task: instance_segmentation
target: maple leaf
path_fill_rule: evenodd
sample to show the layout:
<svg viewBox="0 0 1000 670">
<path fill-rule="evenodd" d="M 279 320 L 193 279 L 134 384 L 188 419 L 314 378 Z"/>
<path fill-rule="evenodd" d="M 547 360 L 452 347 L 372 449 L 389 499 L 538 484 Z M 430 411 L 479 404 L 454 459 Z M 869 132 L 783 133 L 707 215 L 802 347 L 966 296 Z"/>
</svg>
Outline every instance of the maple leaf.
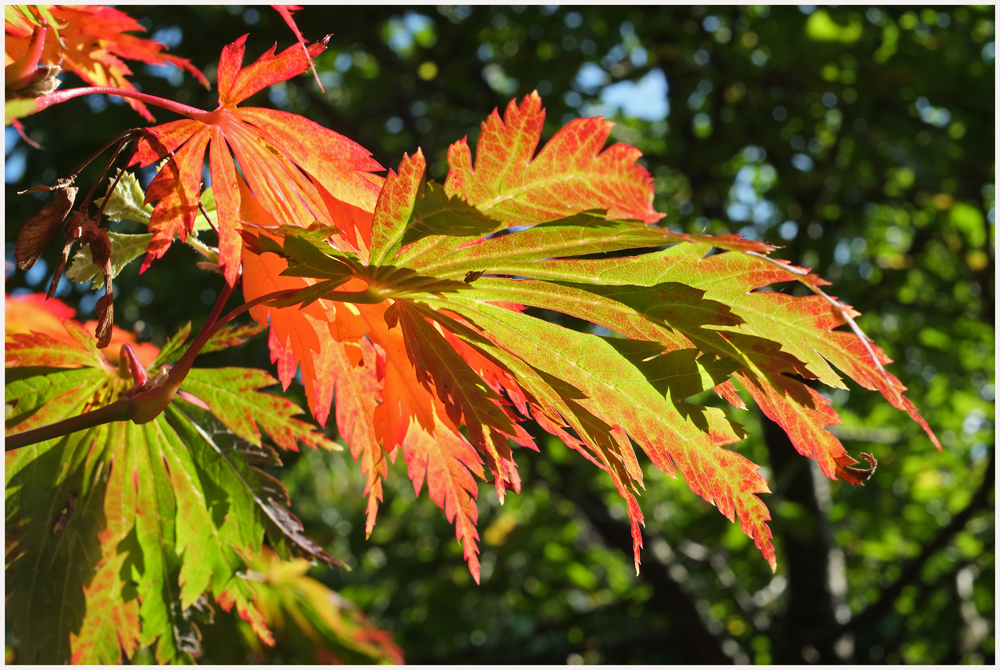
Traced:
<svg viewBox="0 0 1000 670">
<path fill-rule="evenodd" d="M 272 326 L 272 354 L 286 378 L 301 364 L 308 397 L 331 387 L 368 389 L 368 405 L 349 392 L 337 424 L 374 489 L 388 471 L 374 468 L 373 440 L 390 459 L 401 447 L 417 493 L 425 480 L 431 497 L 454 523 L 473 577 L 478 578 L 475 477 L 484 478 L 483 457 L 500 497 L 519 486 L 511 444 L 534 447 L 519 422 L 530 418 L 606 471 L 626 501 L 639 569 L 642 514 L 636 498 L 644 483 L 634 444 L 664 473 L 683 476 L 689 487 L 749 534 L 772 568 L 776 565 L 767 509 L 758 495 L 770 491 L 757 466 L 730 449 L 746 435 L 722 410 L 693 404 L 687 399 L 709 389 L 741 407 L 734 382 L 741 383 L 767 415 L 787 430 L 797 450 L 818 461 L 824 473 L 859 485 L 871 471 L 849 467 L 856 462 L 825 428 L 840 421 L 828 402 L 799 378 L 841 386 L 832 364 L 867 388 L 875 388 L 928 429 L 885 366 L 884 354 L 856 333 L 833 330 L 853 323 L 854 311 L 822 292 L 823 280 L 767 255 L 774 247 L 733 236 L 684 235 L 653 224 L 661 216 L 651 209 L 652 183 L 633 149 L 618 144 L 602 151 L 610 125 L 601 119 L 581 119 L 560 130 L 535 157 L 544 112 L 534 93 L 484 122 L 474 165 L 464 139 L 451 147 L 445 187 L 426 182 L 422 152 L 403 157 L 398 171 L 389 171 L 373 212 L 370 236 L 353 252 L 316 235 L 274 225 L 251 202 L 244 210 L 248 264 L 244 295 L 249 300 L 279 289 L 299 289 L 257 309 L 253 317 Z M 376 365 L 353 362 L 324 377 L 318 361 L 333 341 L 346 351 L 365 342 Z M 606 333 L 602 336 L 558 326 L 545 318 L 546 310 L 570 315 Z M 757 289 L 784 281 L 800 281 L 816 294 L 802 298 Z M 377 507 L 369 497 L 369 531 Z"/>
<path fill-rule="evenodd" d="M 153 646 L 157 662 L 188 659 L 199 652 L 199 637 L 187 612 L 209 594 L 225 610 L 236 609 L 265 643 L 274 643 L 267 624 L 253 604 L 254 592 L 238 574 L 259 551 L 265 533 L 288 558 L 293 550 L 334 565 L 337 561 L 303 535 L 301 523 L 286 509 L 288 495 L 280 483 L 257 466 L 281 466 L 276 452 L 264 442 L 259 428 L 282 449 L 298 449 L 297 444 L 333 449 L 335 444 L 295 417 L 301 411 L 290 401 L 257 390 L 275 381 L 259 370 L 192 370 L 173 404 L 149 423 L 112 422 L 6 453 L 5 463 L 9 595 L 8 612 L 24 658 L 36 662 L 113 663 L 129 657 L 140 647 Z M 76 322 L 63 319 L 61 340 L 45 332 L 17 332 L 29 325 L 68 315 L 69 309 L 21 300 L 5 343 L 7 435 L 49 424 L 106 405 L 130 388 L 132 377 L 95 346 L 93 338 Z M 245 329 L 232 328 L 220 338 L 232 344 Z M 182 349 L 183 336 L 171 339 L 172 352 Z"/>
<path fill-rule="evenodd" d="M 158 354 L 158 349 L 149 342 L 138 342 L 135 334 L 115 326 L 112 327 L 109 348 L 98 350 L 89 335 L 79 330 L 75 323 L 67 325 L 67 321 L 77 312 L 57 298 L 48 298 L 43 294 L 30 293 L 18 296 L 5 295 L 5 334 L 7 338 L 20 334 L 32 334 L 28 339 L 38 340 L 38 346 L 50 348 L 53 357 L 59 350 L 66 359 L 57 364 L 61 366 L 82 365 L 91 365 L 100 360 L 111 366 L 118 366 L 120 347 L 124 344 L 131 345 L 140 362 L 147 367 L 151 367 Z M 7 352 L 6 365 L 20 365 L 28 349 L 25 345 Z M 38 334 L 48 335 L 57 342 L 71 345 L 66 347 L 50 343 L 47 338 L 37 339 Z M 84 329 L 92 329 L 97 321 L 87 321 L 82 324 Z"/>
<path fill-rule="evenodd" d="M 352 603 L 305 574 L 311 567 L 308 561 L 301 559 L 283 561 L 267 546 L 251 562 L 248 582 L 254 592 L 254 604 L 274 630 L 288 635 L 287 629 L 297 629 L 315 646 L 310 650 L 315 656 L 315 662 L 343 664 L 376 663 L 403 664 L 403 652 L 394 644 L 390 633 L 376 629 Z"/>
<path fill-rule="evenodd" d="M 45 43 L 40 59 L 41 63 L 60 66 L 62 70 L 74 72 L 91 85 L 116 87 L 131 91 L 136 90 L 127 78 L 132 72 L 123 60 L 134 60 L 153 65 L 169 64 L 193 74 L 207 89 L 209 84 L 201 72 L 186 59 L 163 53 L 167 47 L 161 43 L 127 34 L 147 31 L 139 22 L 115 8 L 97 5 L 56 6 L 23 6 L 5 15 L 5 65 L 9 65 L 23 56 L 28 50 L 34 26 L 39 26 L 43 17 L 52 27 L 52 33 Z M 154 118 L 144 103 L 138 100 L 126 98 L 126 102 L 145 119 L 152 122 Z"/>
<path fill-rule="evenodd" d="M 380 180 L 369 172 L 381 169 L 366 150 L 342 136 L 300 116 L 269 109 L 236 106 L 256 92 L 304 72 L 313 57 L 326 49 L 326 39 L 304 50 L 297 44 L 276 55 L 275 46 L 250 65 L 243 67 L 245 35 L 223 49 L 218 68 L 219 107 L 212 112 L 188 111 L 189 118 L 148 129 L 153 137 L 141 140 L 131 165 L 147 166 L 170 154 L 171 158 L 152 181 L 145 196 L 145 203 L 157 202 L 148 225 L 153 235 L 142 270 L 164 253 L 176 235 L 183 240 L 194 228 L 199 206 L 202 165 L 208 152 L 219 234 L 219 260 L 228 283 L 232 286 L 239 271 L 242 245 L 240 234 L 241 193 L 247 187 L 270 217 L 288 224 L 305 226 L 317 221 L 333 226 L 342 223 L 342 217 L 331 215 L 331 202 L 340 202 L 340 208 L 365 208 L 376 197 Z M 346 244 L 351 244 L 356 235 L 347 226 Z M 234 155 L 243 176 L 238 177 Z"/>
<path fill-rule="evenodd" d="M 292 16 L 292 13 L 301 9 L 301 7 L 294 5 L 271 5 L 282 17 L 293 32 L 307 57 L 309 57 L 307 42 L 298 28 Z M 326 92 L 316 71 L 314 63 L 310 62 L 310 68 L 319 87 L 321 92 Z"/>
<path fill-rule="evenodd" d="M 484 213 L 506 223 L 516 222 L 520 225 L 548 221 L 592 209 L 607 210 L 609 218 L 632 218 L 647 222 L 656 222 L 664 216 L 652 209 L 652 179 L 643 167 L 634 164 L 641 154 L 636 148 L 620 143 L 601 151 L 613 125 L 599 117 L 573 120 L 556 133 L 541 151 L 535 155 L 545 116 L 540 97 L 535 93 L 525 97 L 519 106 L 513 99 L 508 106 L 502 122 L 496 109 L 483 124 L 473 170 L 470 151 L 464 139 L 452 145 L 448 153 L 449 172 L 445 184 L 448 195 L 457 195 Z"/>
</svg>

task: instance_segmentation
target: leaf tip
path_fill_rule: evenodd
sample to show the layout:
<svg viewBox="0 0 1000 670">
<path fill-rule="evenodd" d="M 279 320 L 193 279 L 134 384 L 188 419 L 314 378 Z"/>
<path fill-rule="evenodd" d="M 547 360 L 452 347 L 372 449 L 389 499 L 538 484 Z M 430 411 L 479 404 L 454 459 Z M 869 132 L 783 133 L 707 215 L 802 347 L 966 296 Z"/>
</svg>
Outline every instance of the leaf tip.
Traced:
<svg viewBox="0 0 1000 670">
<path fill-rule="evenodd" d="M 877 460 L 870 454 L 861 452 L 860 457 L 868 463 L 868 467 L 854 467 L 858 462 L 845 453 L 835 459 L 836 466 L 836 474 L 840 476 L 843 481 L 854 485 L 863 486 L 864 482 L 871 478 L 875 471 L 877 466 Z"/>
</svg>

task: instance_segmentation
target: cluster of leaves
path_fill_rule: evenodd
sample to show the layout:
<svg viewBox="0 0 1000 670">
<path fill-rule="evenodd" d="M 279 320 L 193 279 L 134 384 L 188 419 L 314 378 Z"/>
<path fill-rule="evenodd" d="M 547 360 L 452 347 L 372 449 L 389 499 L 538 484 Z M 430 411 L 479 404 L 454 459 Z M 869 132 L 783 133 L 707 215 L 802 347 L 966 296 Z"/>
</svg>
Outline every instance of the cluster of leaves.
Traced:
<svg viewBox="0 0 1000 670">
<path fill-rule="evenodd" d="M 773 247 L 732 236 L 683 235 L 655 224 L 651 178 L 628 145 L 604 147 L 611 125 L 598 118 L 570 122 L 536 155 L 545 114 L 535 93 L 489 117 L 480 134 L 475 161 L 464 139 L 450 147 L 445 185 L 428 182 L 420 150 L 382 180 L 368 151 L 331 131 L 292 114 L 235 106 L 254 93 L 304 71 L 325 43 L 268 54 L 243 68 L 243 39 L 225 48 L 218 70 L 219 108 L 212 113 L 161 104 L 189 118 L 146 130 L 130 165 L 164 162 L 141 204 L 157 203 L 150 214 L 146 267 L 175 239 L 192 233 L 207 197 L 199 185 L 206 151 L 213 180 L 219 266 L 230 286 L 241 276 L 243 293 L 257 322 L 270 328 L 271 358 L 286 389 L 299 367 L 311 411 L 324 425 L 334 402 L 338 427 L 367 479 L 369 534 L 374 525 L 388 463 L 401 449 L 416 493 L 424 486 L 453 523 L 471 573 L 479 581 L 476 476 L 485 479 L 484 459 L 499 498 L 521 487 L 510 443 L 533 450 L 535 441 L 520 423 L 529 418 L 607 472 L 627 503 L 637 570 L 643 518 L 635 496 L 644 484 L 633 443 L 671 477 L 679 469 L 689 487 L 742 527 L 774 567 L 768 511 L 756 495 L 769 490 L 756 465 L 727 448 L 745 434 L 723 411 L 684 400 L 709 389 L 741 408 L 737 382 L 827 476 L 859 484 L 874 468 L 860 468 L 826 427 L 840 423 L 829 402 L 803 381 L 845 386 L 833 366 L 923 423 L 898 380 L 884 369 L 888 359 L 856 329 L 853 310 L 822 292 L 823 281 L 803 269 L 766 257 Z M 110 586 L 91 596 L 115 600 L 116 615 L 136 625 L 92 634 L 94 646 L 73 637 L 74 649 L 132 650 L 159 637 L 160 661 L 191 644 L 175 617 L 170 629 L 171 597 L 122 599 L 129 542 L 137 542 L 147 567 L 145 539 L 167 543 L 185 560 L 162 560 L 159 574 L 175 577 L 184 611 L 209 588 L 224 608 L 235 604 L 265 640 L 267 635 L 245 584 L 232 575 L 256 554 L 268 522 L 285 527 L 284 539 L 317 556 L 326 557 L 287 522 L 287 512 L 266 502 L 246 475 L 258 453 L 227 456 L 223 436 L 261 448 L 255 419 L 280 447 L 295 448 L 294 430 L 267 423 L 240 398 L 273 381 L 261 372 L 193 371 L 180 388 L 211 408 L 179 399 L 146 428 L 116 425 L 63 439 L 56 463 L 66 463 L 97 519 L 116 500 L 116 531 L 99 537 Z M 212 503 L 187 509 L 161 490 L 167 481 L 208 498 L 211 481 L 226 505 L 254 510 L 254 524 L 225 515 L 211 527 Z M 18 410 L 17 432 L 55 419 L 44 413 L 54 395 L 8 387 L 8 402 Z M 16 336 L 7 351 L 25 351 L 7 364 L 100 367 L 57 348 L 53 359 L 30 352 L 56 345 Z M 102 379 L 75 390 L 67 414 L 104 404 L 125 388 Z M 169 508 L 170 531 L 139 529 L 145 504 Z M 153 487 L 128 494 L 122 467 L 107 467 L 116 453 Z M 767 289 L 778 282 L 804 283 L 815 295 L 795 297 Z M 560 327 L 543 318 L 552 311 L 573 317 L 591 333 Z M 25 478 L 54 446 L 23 451 Z M 192 547 L 214 558 L 195 570 L 186 560 Z M 65 488 L 63 508 L 75 520 L 77 489 Z M 137 448 L 95 450 L 91 445 L 145 443 L 149 454 Z M 98 577 L 87 574 L 79 580 L 86 601 Z M 231 472 L 242 488 L 236 491 L 219 482 Z M 94 608 L 84 605 L 83 632 Z M 175 584 L 163 576 L 159 593 Z M 109 241 L 104 266 L 115 252 Z"/>
<path fill-rule="evenodd" d="M 16 631 L 41 631 L 20 636 L 20 657 L 38 662 L 108 663 L 131 657 L 138 648 L 155 644 L 155 659 L 161 663 L 201 653 L 194 611 L 207 609 L 206 591 L 225 612 L 234 608 L 265 644 L 275 643 L 268 626 L 282 625 L 282 607 L 267 585 L 281 592 L 279 576 L 249 580 L 249 569 L 265 575 L 299 569 L 299 563 L 281 564 L 261 554 L 264 532 L 283 557 L 289 558 L 291 545 L 328 565 L 338 562 L 302 535 L 300 523 L 288 510 L 287 492 L 267 470 L 282 465 L 276 450 L 262 441 L 261 430 L 282 450 L 298 450 L 298 444 L 331 450 L 337 445 L 294 416 L 302 411 L 286 399 L 258 391 L 275 381 L 260 369 L 193 369 L 184 382 L 182 396 L 162 415 L 148 424 L 113 423 L 8 453 L 4 467 L 7 498 L 9 613 Z M 36 295 L 8 299 L 5 398 L 7 431 L 18 432 L 73 416 L 108 403 L 126 391 L 131 379 L 123 360 L 101 352 L 61 302 L 41 303 Z M 323 635 L 370 658 L 398 658 L 392 647 L 368 644 L 366 628 L 358 621 L 354 628 L 335 627 Z M 179 357 L 188 332 L 182 331 L 160 351 L 148 344 L 139 348 L 138 359 L 151 373 Z M 203 352 L 236 346 L 259 328 L 236 327 L 221 330 Z M 130 344 L 128 334 L 118 330 L 115 340 Z M 326 607 L 335 607 L 334 595 L 325 591 Z"/>
<path fill-rule="evenodd" d="M 127 77 L 133 73 L 123 60 L 133 60 L 156 65 L 171 65 L 191 73 L 208 89 L 209 84 L 202 73 L 186 59 L 163 53 L 167 46 L 158 42 L 133 36 L 128 32 L 145 32 L 145 28 L 134 19 L 117 9 L 100 5 L 68 6 L 5 6 L 5 57 L 7 98 L 6 105 L 7 123 L 34 110 L 34 99 L 58 86 L 54 79 L 60 71 L 73 72 L 93 86 L 107 86 L 137 91 Z M 141 100 L 127 99 L 128 104 L 149 122 L 155 119 Z M 45 42 L 49 28 L 53 35 Z"/>
<path fill-rule="evenodd" d="M 920 420 L 898 381 L 881 366 L 889 361 L 860 335 L 830 330 L 850 320 L 851 312 L 823 294 L 804 299 L 753 290 L 781 281 L 803 281 L 817 290 L 822 281 L 802 270 L 763 257 L 772 248 L 731 237 L 684 236 L 639 222 L 659 219 L 649 207 L 652 187 L 633 150 L 619 144 L 601 153 L 610 125 L 594 118 L 567 125 L 535 158 L 544 113 L 536 94 L 484 123 L 475 168 L 464 140 L 449 150 L 450 173 L 443 188 L 424 181 L 423 155 L 407 156 L 383 186 L 368 231 L 355 224 L 354 239 L 330 245 L 334 230 L 314 223 L 307 236 L 263 211 L 245 208 L 243 221 L 262 225 L 258 238 L 245 226 L 244 295 L 253 300 L 274 289 L 302 288 L 278 304 L 309 305 L 314 313 L 257 307 L 255 317 L 272 325 L 272 352 L 285 383 L 305 355 L 302 333 L 316 332 L 318 361 L 302 372 L 314 412 L 322 419 L 329 401 L 316 396 L 320 371 L 336 390 L 338 426 L 368 478 L 368 532 L 373 528 L 386 462 L 401 447 L 417 492 L 426 478 L 430 495 L 454 522 L 473 576 L 478 578 L 474 474 L 483 477 L 480 454 L 485 457 L 499 497 L 520 487 L 508 440 L 533 449 L 514 411 L 563 439 L 607 472 L 628 502 L 638 569 L 642 515 L 632 494 L 643 482 L 631 445 L 634 440 L 659 468 L 671 475 L 679 468 L 692 489 L 740 524 L 774 566 L 766 509 L 755 494 L 768 491 L 754 465 L 723 447 L 739 440 L 742 432 L 719 411 L 691 406 L 682 399 L 712 388 L 742 407 L 728 377 L 734 374 L 770 417 L 786 429 L 800 453 L 817 459 L 826 475 L 858 483 L 863 474 L 847 468 L 855 462 L 825 427 L 839 422 L 825 398 L 787 375 L 842 385 L 827 360 Z M 605 337 L 570 331 L 523 312 L 528 307 L 563 312 L 615 334 Z M 578 257 L 639 249 L 647 253 L 608 259 Z M 277 232 L 284 238 L 281 246 L 268 238 Z M 708 256 L 713 247 L 733 250 Z"/>
</svg>

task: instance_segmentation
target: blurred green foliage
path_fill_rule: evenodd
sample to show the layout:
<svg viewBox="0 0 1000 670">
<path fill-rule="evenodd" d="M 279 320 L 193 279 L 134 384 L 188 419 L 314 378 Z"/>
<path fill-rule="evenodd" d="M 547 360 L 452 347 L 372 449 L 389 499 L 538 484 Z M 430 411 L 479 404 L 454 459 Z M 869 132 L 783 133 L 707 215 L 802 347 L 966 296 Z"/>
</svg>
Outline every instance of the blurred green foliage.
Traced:
<svg viewBox="0 0 1000 670">
<path fill-rule="evenodd" d="M 448 144 L 466 135 L 473 147 L 482 120 L 494 109 L 537 89 L 547 107 L 546 138 L 571 117 L 602 114 L 616 121 L 612 138 L 637 145 L 656 181 L 656 204 L 670 227 L 691 232 L 738 232 L 785 246 L 776 256 L 813 269 L 834 283 L 830 291 L 863 313 L 858 323 L 896 361 L 891 367 L 946 447 L 939 454 L 917 426 L 871 391 L 856 388 L 831 394 L 846 423 L 834 429 L 851 453 L 870 452 L 880 460 L 876 474 L 862 489 L 823 479 L 798 455 L 783 466 L 757 411 L 735 413 L 753 435 L 737 450 L 763 467 L 775 494 L 764 497 L 772 512 L 779 563 L 774 575 L 747 538 L 683 485 L 648 466 L 642 504 L 647 518 L 643 572 L 633 575 L 624 508 L 605 478 L 562 445 L 547 442 L 542 454 L 517 453 L 525 488 L 500 507 L 491 486 L 481 487 L 482 586 L 472 583 L 445 517 L 425 496 L 417 500 L 399 462 L 392 470 L 378 526 L 365 541 L 362 480 L 346 453 L 302 453 L 282 474 L 309 534 L 354 568 L 350 573 L 316 570 L 311 573 L 357 604 L 375 623 L 392 631 L 408 662 L 495 663 L 885 662 L 892 663 L 995 662 L 994 504 L 995 402 L 995 23 L 992 9 L 967 7 L 469 7 L 451 7 L 308 7 L 295 16 L 307 39 L 333 32 L 329 49 L 316 60 L 325 95 L 308 74 L 273 87 L 249 101 L 307 116 L 363 144 L 387 168 L 422 146 L 433 178 L 444 180 Z M 6 131 L 7 259 L 20 224 L 41 207 L 34 198 L 13 192 L 66 174 L 103 142 L 141 120 L 126 106 L 100 96 L 60 105 L 25 121 L 29 135 L 47 149 L 35 152 Z M 158 342 L 189 319 L 205 319 L 219 287 L 219 277 L 194 269 L 192 251 L 176 244 L 146 275 L 133 264 L 116 280 L 116 322 Z M 248 31 L 247 58 L 294 39 L 276 12 L 258 7 L 128 7 L 157 38 L 201 67 L 212 82 L 220 48 Z M 137 67 L 142 91 L 213 109 L 217 97 L 168 69 Z M 207 648 L 203 662 L 288 661 L 299 657 L 283 648 L 262 657 L 234 643 Z M 212 364 L 268 365 L 266 343 L 259 337 L 241 349 L 210 355 Z M 8 263 L 7 290 L 38 290 L 51 270 L 12 271 Z M 91 319 L 94 295 L 65 281 L 60 295 Z M 51 269 L 57 249 L 43 256 Z M 92 166 L 80 180 L 97 179 Z"/>
</svg>

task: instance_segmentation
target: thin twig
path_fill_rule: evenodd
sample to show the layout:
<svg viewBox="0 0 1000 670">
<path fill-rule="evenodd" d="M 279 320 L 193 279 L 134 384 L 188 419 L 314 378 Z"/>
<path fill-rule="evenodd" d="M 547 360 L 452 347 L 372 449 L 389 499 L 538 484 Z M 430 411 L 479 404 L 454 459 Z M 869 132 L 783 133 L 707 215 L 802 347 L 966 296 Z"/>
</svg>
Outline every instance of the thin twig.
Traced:
<svg viewBox="0 0 1000 670">
<path fill-rule="evenodd" d="M 99 223 L 111 198 L 111 195 L 117 187 L 125 173 L 125 170 L 119 169 L 115 179 L 103 200 L 94 219 Z M 122 149 L 126 146 L 127 142 L 122 144 L 102 174 L 100 179 L 96 181 L 82 207 L 89 205 L 91 197 L 92 197 L 99 183 L 102 181 L 108 170 L 120 154 Z M 133 146 L 132 156 L 135 152 L 135 146 Z"/>
<path fill-rule="evenodd" d="M 185 243 L 198 253 L 208 259 L 210 263 L 218 264 L 218 249 L 202 242 L 193 231 L 186 236 Z"/>
<path fill-rule="evenodd" d="M 106 164 L 100 175 L 93 185 L 79 208 L 85 213 L 95 194 L 97 189 L 103 181 L 110 168 L 121 153 L 131 140 L 127 138 L 119 145 L 110 161 Z M 125 171 L 120 170 L 111 189 L 109 195 L 120 180 Z M 108 198 L 106 197 L 101 207 L 97 219 L 103 212 Z"/>
<path fill-rule="evenodd" d="M 134 134 L 147 132 L 143 128 L 132 128 L 121 133 L 107 143 L 87 159 L 71 173 L 68 179 L 74 180 L 86 166 L 109 148 L 120 141 L 128 138 Z"/>
</svg>

